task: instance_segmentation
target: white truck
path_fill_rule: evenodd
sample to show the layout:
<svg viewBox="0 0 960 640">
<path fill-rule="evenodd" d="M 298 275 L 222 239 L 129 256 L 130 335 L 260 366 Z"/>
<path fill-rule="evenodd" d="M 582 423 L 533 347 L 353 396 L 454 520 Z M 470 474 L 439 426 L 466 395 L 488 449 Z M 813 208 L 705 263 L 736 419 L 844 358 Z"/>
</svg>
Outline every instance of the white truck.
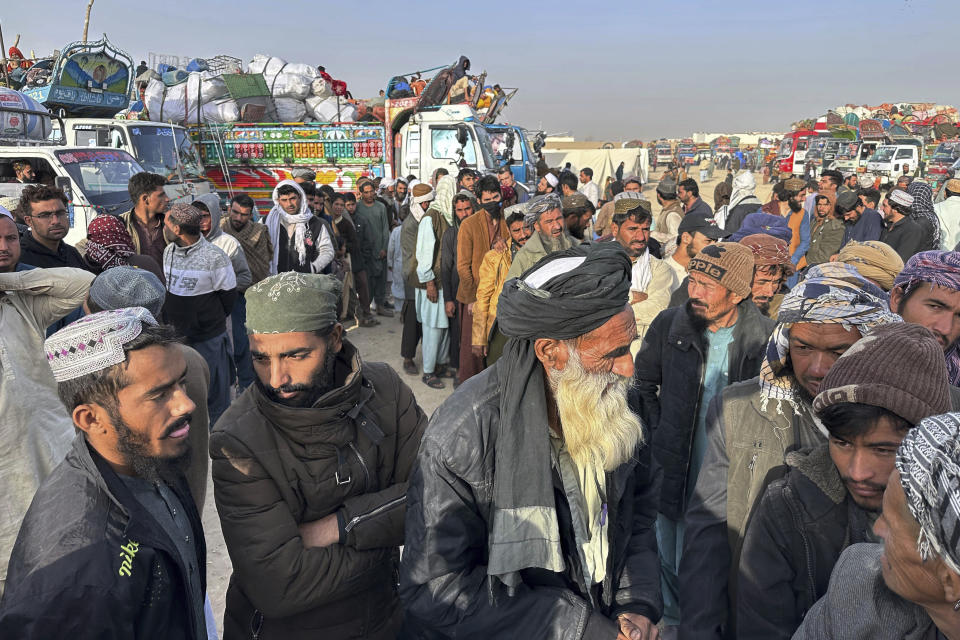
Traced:
<svg viewBox="0 0 960 640">
<path fill-rule="evenodd" d="M 902 175 L 916 176 L 920 157 L 920 146 L 915 144 L 885 144 L 878 147 L 867 163 L 867 173 L 880 177 L 882 185 L 895 181 Z"/>
<path fill-rule="evenodd" d="M 428 107 L 416 112 L 401 113 L 390 120 L 393 125 L 392 144 L 387 144 L 386 173 L 399 177 L 414 175 L 421 181 L 429 182 L 437 169 L 444 168 L 454 177 L 463 168 L 471 168 L 482 174 L 496 171 L 498 166 L 488 131 L 469 105 L 456 104 Z"/>
<path fill-rule="evenodd" d="M 63 141 L 67 146 L 88 147 L 107 147 L 122 149 L 135 158 L 145 171 L 163 175 L 169 182 L 166 188 L 167 195 L 174 200 L 180 199 L 191 200 L 197 196 L 212 192 L 214 188 L 206 178 L 199 153 L 186 129 L 182 126 L 157 122 L 133 120 L 100 118 L 63 118 L 63 132 L 58 123 L 54 123 L 53 141 Z"/>
</svg>

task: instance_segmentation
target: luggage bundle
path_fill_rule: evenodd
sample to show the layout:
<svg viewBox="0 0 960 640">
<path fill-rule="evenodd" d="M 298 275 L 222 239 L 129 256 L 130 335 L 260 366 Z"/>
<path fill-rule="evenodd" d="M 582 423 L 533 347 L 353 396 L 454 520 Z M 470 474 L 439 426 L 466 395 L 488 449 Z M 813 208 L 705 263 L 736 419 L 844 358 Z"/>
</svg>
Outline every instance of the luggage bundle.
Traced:
<svg viewBox="0 0 960 640">
<path fill-rule="evenodd" d="M 318 121 L 323 122 L 354 122 L 357 117 L 357 107 L 347 100 L 346 84 L 307 64 L 287 62 L 281 58 L 257 54 L 248 65 L 247 75 L 254 74 L 262 76 L 266 87 L 265 99 L 272 104 L 266 109 L 261 109 L 265 119 L 286 122 Z M 231 94 L 231 86 L 218 71 L 211 70 L 202 60 L 195 60 L 184 70 L 165 68 L 158 77 L 151 77 L 144 95 L 145 106 L 152 120 L 185 124 L 209 123 L 214 124 L 237 122 L 246 114 L 242 97 Z"/>
</svg>

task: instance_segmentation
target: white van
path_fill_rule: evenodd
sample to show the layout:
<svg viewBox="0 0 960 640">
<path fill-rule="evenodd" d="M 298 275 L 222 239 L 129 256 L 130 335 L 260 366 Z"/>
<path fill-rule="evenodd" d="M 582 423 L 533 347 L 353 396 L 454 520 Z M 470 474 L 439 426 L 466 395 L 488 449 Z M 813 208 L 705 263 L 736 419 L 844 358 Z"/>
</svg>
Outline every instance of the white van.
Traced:
<svg viewBox="0 0 960 640">
<path fill-rule="evenodd" d="M 873 155 L 869 159 L 867 163 L 867 172 L 875 176 L 880 176 L 882 184 L 894 182 L 902 175 L 916 176 L 920 157 L 918 146 L 909 144 L 891 144 L 879 146 Z"/>
</svg>

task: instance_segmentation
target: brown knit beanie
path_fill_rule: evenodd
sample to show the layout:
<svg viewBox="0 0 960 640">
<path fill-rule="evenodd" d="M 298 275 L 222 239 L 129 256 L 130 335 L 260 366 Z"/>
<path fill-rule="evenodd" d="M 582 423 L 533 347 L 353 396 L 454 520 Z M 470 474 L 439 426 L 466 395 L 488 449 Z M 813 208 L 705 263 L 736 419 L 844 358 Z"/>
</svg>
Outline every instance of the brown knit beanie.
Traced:
<svg viewBox="0 0 960 640">
<path fill-rule="evenodd" d="M 717 281 L 721 285 L 732 292 L 745 298 L 750 297 L 752 290 L 752 283 L 755 263 L 753 253 L 749 247 L 733 242 L 718 242 L 703 248 L 694 258 L 689 261 L 687 269 L 689 273 L 698 272 Z"/>
<path fill-rule="evenodd" d="M 925 417 L 942 414 L 951 410 L 949 386 L 943 351 L 938 341 L 928 329 L 917 324 L 905 323 L 894 323 L 876 327 L 866 336 L 860 339 L 837 360 L 824 378 L 813 404 L 815 412 L 819 414 L 828 406 L 841 403 L 854 403 L 871 405 L 884 408 L 916 426 Z"/>
</svg>

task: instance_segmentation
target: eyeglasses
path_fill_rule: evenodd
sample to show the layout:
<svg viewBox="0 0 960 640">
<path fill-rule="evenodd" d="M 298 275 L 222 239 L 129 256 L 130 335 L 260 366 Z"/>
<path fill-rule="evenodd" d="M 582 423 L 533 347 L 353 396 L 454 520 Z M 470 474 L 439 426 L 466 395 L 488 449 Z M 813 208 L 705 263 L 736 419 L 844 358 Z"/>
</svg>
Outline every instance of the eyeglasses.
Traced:
<svg viewBox="0 0 960 640">
<path fill-rule="evenodd" d="M 31 214 L 31 216 L 40 220 L 46 222 L 50 221 L 53 217 L 57 217 L 59 219 L 68 218 L 70 213 L 65 209 L 61 209 L 51 212 L 45 212 L 37 214 Z"/>
</svg>

